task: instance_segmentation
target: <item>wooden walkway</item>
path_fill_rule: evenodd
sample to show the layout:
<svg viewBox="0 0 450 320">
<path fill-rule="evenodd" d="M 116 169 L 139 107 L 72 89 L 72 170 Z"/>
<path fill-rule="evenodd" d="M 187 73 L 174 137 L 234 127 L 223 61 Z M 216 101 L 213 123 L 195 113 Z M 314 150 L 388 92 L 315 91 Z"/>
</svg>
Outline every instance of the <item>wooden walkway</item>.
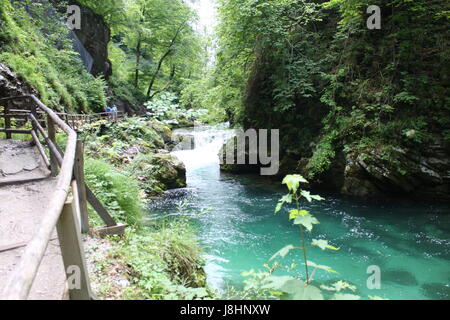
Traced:
<svg viewBox="0 0 450 320">
<path fill-rule="evenodd" d="M 4 133 L 4 139 L 0 139 L 0 299 L 95 299 L 91 290 L 81 237 L 81 233 L 93 232 L 99 234 L 122 234 L 125 226 L 117 224 L 94 194 L 84 183 L 84 164 L 83 145 L 77 137 L 76 130 L 82 122 L 93 121 L 98 115 L 82 117 L 78 115 L 57 114 L 43 104 L 34 96 L 0 98 L 0 109 L 4 109 L 0 116 L 0 133 Z M 89 202 L 105 223 L 105 228 L 94 229 L 89 226 L 87 208 Z M 56 142 L 56 132 L 67 134 L 67 147 L 63 152 Z M 16 134 L 29 136 L 29 140 L 13 140 Z M 16 109 L 19 104 L 22 108 Z"/>
<path fill-rule="evenodd" d="M 18 185 L 0 187 L 0 293 L 18 265 L 23 256 L 26 244 L 30 242 L 35 234 L 50 203 L 52 191 L 56 185 L 56 179 L 51 178 L 46 180 Z M 46 250 L 28 297 L 31 300 L 59 300 L 65 296 L 65 277 L 64 266 L 56 230 L 54 230 Z"/>
</svg>

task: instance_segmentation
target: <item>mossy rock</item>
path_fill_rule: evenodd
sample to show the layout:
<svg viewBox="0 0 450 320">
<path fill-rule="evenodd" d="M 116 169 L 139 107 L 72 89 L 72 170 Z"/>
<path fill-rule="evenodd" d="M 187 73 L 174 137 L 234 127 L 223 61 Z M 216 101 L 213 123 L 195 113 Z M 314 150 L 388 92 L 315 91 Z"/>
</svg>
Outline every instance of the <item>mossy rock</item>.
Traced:
<svg viewBox="0 0 450 320">
<path fill-rule="evenodd" d="M 151 123 L 150 126 L 150 128 L 157 132 L 163 140 L 165 144 L 171 143 L 172 141 L 172 133 L 171 129 L 167 126 L 163 124 L 155 123 Z"/>
<path fill-rule="evenodd" d="M 155 173 L 155 177 L 162 183 L 167 186 L 167 189 L 172 189 L 186 187 L 186 169 L 183 163 L 176 158 L 176 157 L 169 154 L 156 154 L 153 158 L 153 164 L 156 170 Z"/>
<path fill-rule="evenodd" d="M 152 154 L 141 155 L 135 158 L 130 166 L 129 172 L 135 176 L 136 176 L 145 192 L 149 196 L 160 194 L 170 189 L 173 189 L 186 187 L 186 170 L 183 164 L 175 157 L 169 154 Z"/>
</svg>

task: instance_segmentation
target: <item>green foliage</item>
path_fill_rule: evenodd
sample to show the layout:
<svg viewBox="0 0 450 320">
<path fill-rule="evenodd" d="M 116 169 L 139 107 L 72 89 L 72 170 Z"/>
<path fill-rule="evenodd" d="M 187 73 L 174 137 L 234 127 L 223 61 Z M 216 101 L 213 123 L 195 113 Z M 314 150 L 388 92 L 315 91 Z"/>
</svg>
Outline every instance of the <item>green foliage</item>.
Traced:
<svg viewBox="0 0 450 320">
<path fill-rule="evenodd" d="M 311 158 L 309 160 L 307 167 L 308 176 L 312 178 L 318 174 L 322 173 L 329 169 L 335 156 L 335 151 L 336 147 L 334 143 L 336 139 L 336 131 L 332 131 L 331 134 L 324 135 L 319 142 L 316 147 Z"/>
<path fill-rule="evenodd" d="M 103 17 L 112 30 L 112 42 L 109 46 L 109 52 L 113 67 L 114 76 L 112 80 L 115 96 L 122 98 L 132 95 L 138 98 L 139 102 L 151 99 L 158 93 L 168 90 L 178 93 L 182 90 L 184 82 L 191 78 L 196 77 L 204 65 L 205 52 L 203 46 L 203 39 L 192 27 L 196 17 L 190 6 L 183 1 L 177 0 L 166 1 L 162 0 L 133 0 L 129 1 L 117 0 L 109 0 L 104 4 L 89 0 L 82 0 L 81 3 L 88 6 Z"/>
<path fill-rule="evenodd" d="M 107 22 L 112 23 L 117 23 L 119 19 L 124 17 L 125 11 L 126 0 L 102 0 L 101 2 L 94 0 L 76 0 L 81 4 L 90 8 L 96 13 L 104 17 Z"/>
<path fill-rule="evenodd" d="M 200 118 L 206 114 L 208 110 L 202 109 L 196 109 L 198 110 L 191 109 L 187 110 L 183 110 L 178 103 L 178 97 L 174 93 L 170 92 L 162 92 L 156 96 L 153 100 L 147 102 L 145 105 L 148 111 L 148 115 L 159 120 L 168 125 L 177 125 L 181 123 L 185 123 L 190 121 L 194 121 Z"/>
<path fill-rule="evenodd" d="M 164 139 L 161 133 L 165 131 L 165 126 L 153 123 L 143 118 L 131 117 L 126 120 L 115 123 L 106 120 L 102 120 L 95 123 L 85 125 L 82 130 L 82 136 L 86 144 L 87 152 L 90 156 L 100 158 L 108 158 L 111 163 L 123 163 L 127 158 L 129 149 L 138 148 L 141 152 L 164 147 Z"/>
<path fill-rule="evenodd" d="M 158 195 L 172 188 L 180 188 L 185 186 L 184 168 L 175 157 L 168 154 L 160 154 L 159 150 L 167 148 L 166 143 L 172 143 L 172 134 L 170 128 L 160 122 L 143 118 L 131 117 L 117 123 L 113 123 L 103 120 L 84 126 L 80 132 L 85 145 L 85 152 L 90 158 L 102 160 L 110 164 L 137 182 L 143 197 Z"/>
<path fill-rule="evenodd" d="M 103 204 L 116 220 L 127 224 L 132 225 L 139 223 L 143 212 L 143 205 L 137 183 L 130 177 L 121 173 L 116 169 L 104 161 L 91 159 L 87 159 L 85 166 L 85 172 L 86 182 Z M 98 224 L 99 221 L 95 212 L 91 211 L 90 216 L 96 219 L 95 223 Z"/>
<path fill-rule="evenodd" d="M 154 100 L 147 102 L 145 105 L 149 113 L 149 115 L 159 120 L 167 121 L 168 124 L 174 123 L 177 124 L 175 119 L 179 116 L 181 111 L 179 107 L 178 103 L 176 103 L 177 99 L 176 95 L 170 92 L 163 92 L 157 96 Z"/>
<path fill-rule="evenodd" d="M 229 119 L 248 128 L 278 128 L 282 134 L 281 155 L 302 161 L 302 172 L 311 178 L 328 171 L 338 153 L 369 156 L 374 150 L 393 163 L 399 160 L 389 150 L 397 148 L 419 154 L 428 144 L 447 139 L 450 118 L 448 104 L 449 88 L 445 71 L 449 63 L 448 26 L 449 1 L 426 1 L 384 0 L 374 4 L 368 0 L 336 0 L 323 2 L 288 0 L 279 1 L 237 0 L 221 0 L 219 4 L 219 46 L 213 78 L 212 90 L 208 93 L 224 109 Z M 367 6 L 378 4 L 382 10 L 382 30 L 368 30 L 366 26 Z"/>
<path fill-rule="evenodd" d="M 0 33 L 0 44 L 1 48 L 0 61 L 12 68 L 14 72 L 25 79 L 31 86 L 37 90 L 42 101 L 52 107 L 61 110 L 61 105 L 67 112 L 99 110 L 106 104 L 105 83 L 103 79 L 94 77 L 86 72 L 77 54 L 72 49 L 67 32 L 67 28 L 56 19 L 47 17 L 43 12 L 48 9 L 46 4 L 32 3 L 27 6 L 30 14 L 26 13 L 21 2 L 16 2 L 13 7 L 10 1 L 4 0 L 1 2 Z"/>
<path fill-rule="evenodd" d="M 228 120 L 223 103 L 221 93 L 222 95 L 221 88 L 215 86 L 213 79 L 214 75 L 209 72 L 205 76 L 198 79 L 192 79 L 186 82 L 184 87 L 181 92 L 180 97 L 180 104 L 182 108 L 194 110 L 195 113 L 198 110 L 204 110 L 198 117 L 201 121 L 209 123 L 220 123 Z"/>
<path fill-rule="evenodd" d="M 204 261 L 202 257 L 202 252 L 196 241 L 195 232 L 187 221 L 177 221 L 162 223 L 151 228 L 145 228 L 138 233 L 128 232 L 125 241 L 120 243 L 121 247 L 118 253 L 131 269 L 133 287 L 127 289 L 125 293 L 126 298 L 133 299 L 167 300 L 182 299 L 190 300 L 207 298 L 211 295 L 205 288 L 206 277 L 203 271 Z"/>
</svg>

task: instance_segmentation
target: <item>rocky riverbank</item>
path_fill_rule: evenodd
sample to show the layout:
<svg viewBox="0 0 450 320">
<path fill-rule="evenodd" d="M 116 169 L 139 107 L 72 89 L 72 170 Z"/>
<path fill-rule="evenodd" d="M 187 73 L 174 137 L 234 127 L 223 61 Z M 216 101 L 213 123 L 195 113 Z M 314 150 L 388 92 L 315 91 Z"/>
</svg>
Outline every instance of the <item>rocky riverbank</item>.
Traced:
<svg viewBox="0 0 450 320">
<path fill-rule="evenodd" d="M 106 161 L 121 171 L 131 175 L 138 183 L 146 198 L 158 195 L 170 189 L 186 187 L 186 169 L 180 161 L 169 153 L 172 143 L 172 133 L 170 128 L 156 121 L 142 118 L 129 118 L 118 123 L 114 123 L 104 120 L 84 126 L 80 134 L 85 144 L 85 151 L 87 156 L 92 158 Z"/>
<path fill-rule="evenodd" d="M 369 153 L 361 153 L 340 151 L 336 153 L 329 168 L 312 179 L 312 186 L 325 189 L 345 195 L 366 198 L 391 196 L 399 197 L 406 196 L 446 201 L 450 201 L 450 162 L 449 158 L 450 150 L 450 144 L 441 141 L 431 145 L 426 150 L 416 151 L 399 148 L 391 148 L 388 153 L 375 149 Z M 295 159 L 285 155 L 280 161 L 280 169 L 278 174 L 274 177 L 274 181 L 278 181 L 280 177 L 290 173 L 299 173 L 305 176 L 312 177 L 309 165 L 310 158 Z M 236 174 L 259 173 L 259 165 L 250 165 L 224 164 L 220 166 L 222 171 Z M 248 151 L 245 152 L 246 159 L 248 159 Z M 235 163 L 237 158 L 235 149 Z M 222 149 L 220 155 L 224 156 Z"/>
</svg>

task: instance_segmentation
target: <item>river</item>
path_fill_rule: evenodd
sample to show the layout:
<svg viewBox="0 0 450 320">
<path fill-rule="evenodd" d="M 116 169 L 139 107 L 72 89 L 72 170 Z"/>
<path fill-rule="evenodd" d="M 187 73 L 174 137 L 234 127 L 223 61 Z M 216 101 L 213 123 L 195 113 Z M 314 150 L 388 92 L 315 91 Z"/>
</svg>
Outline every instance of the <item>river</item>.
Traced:
<svg viewBox="0 0 450 320">
<path fill-rule="evenodd" d="M 338 280 L 345 280 L 357 286 L 361 297 L 376 296 L 391 299 L 450 299 L 450 207 L 445 205 L 407 201 L 382 201 L 374 202 L 351 199 L 331 194 L 321 194 L 327 199 L 323 202 L 303 203 L 303 207 L 312 212 L 320 221 L 309 238 L 328 239 L 332 245 L 339 247 L 340 251 L 323 251 L 315 248 L 308 251 L 308 259 L 316 263 L 333 267 L 339 274 L 320 272 L 315 273 L 316 284 L 329 284 Z M 178 201 L 185 201 L 184 212 L 196 213 L 210 209 L 196 219 L 200 241 L 206 253 L 206 269 L 209 285 L 219 290 L 232 286 L 241 289 L 243 278 L 240 273 L 253 269 L 262 269 L 273 254 L 286 245 L 299 243 L 299 230 L 288 221 L 285 211 L 274 216 L 274 209 L 278 200 L 284 193 L 284 187 L 275 185 L 262 177 L 229 175 L 220 172 L 217 154 L 223 142 L 233 134 L 230 130 L 206 127 L 198 129 L 179 129 L 174 134 L 183 135 L 190 134 L 195 137 L 195 149 L 172 152 L 186 165 L 188 188 L 182 191 L 178 190 L 179 197 L 169 196 L 164 200 L 153 203 L 152 213 L 175 213 Z M 377 265 L 381 271 L 381 290 L 369 290 L 366 285 L 368 277 L 367 267 Z M 301 252 L 289 254 L 282 262 L 285 266 L 298 262 L 297 274 L 302 275 Z"/>
</svg>

